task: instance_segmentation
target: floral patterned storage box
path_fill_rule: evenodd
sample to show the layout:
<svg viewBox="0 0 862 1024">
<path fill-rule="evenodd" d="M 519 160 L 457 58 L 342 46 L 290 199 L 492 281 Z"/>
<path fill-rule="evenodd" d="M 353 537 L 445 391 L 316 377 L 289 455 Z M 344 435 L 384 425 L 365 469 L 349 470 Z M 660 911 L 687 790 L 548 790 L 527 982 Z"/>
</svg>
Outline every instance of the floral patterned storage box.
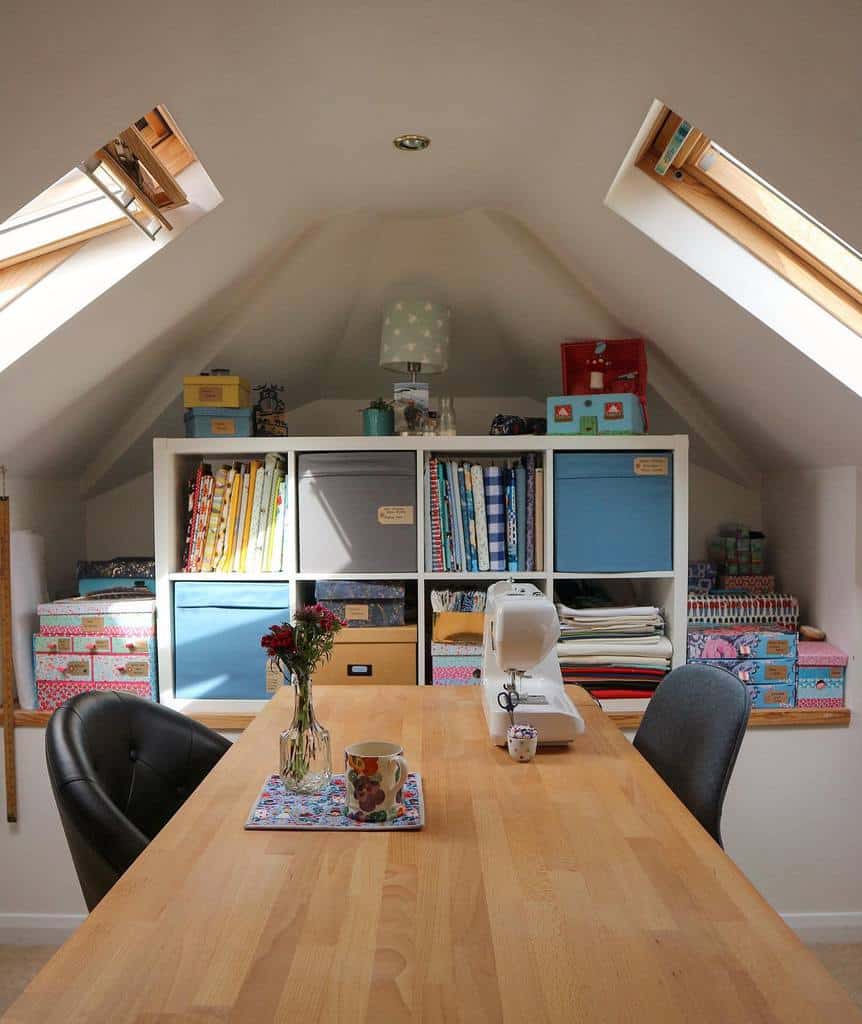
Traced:
<svg viewBox="0 0 862 1024">
<path fill-rule="evenodd" d="M 718 660 L 728 660 L 774 658 L 786 658 L 795 659 L 797 654 L 797 637 L 795 632 L 784 632 L 744 626 L 731 626 L 688 630 L 688 661 L 707 659 Z"/>
<path fill-rule="evenodd" d="M 752 685 L 748 688 L 752 698 L 752 709 L 784 709 L 793 708 L 796 703 L 796 687 L 791 683 L 777 683 L 770 685 Z"/>
<path fill-rule="evenodd" d="M 76 694 L 96 690 L 114 690 L 126 692 L 154 701 L 158 699 L 155 648 L 155 601 L 148 599 L 130 599 L 117 601 L 71 600 L 39 605 L 40 632 L 33 637 L 33 652 L 36 706 L 42 710 L 54 710 Z"/>
<path fill-rule="evenodd" d="M 689 659 L 695 663 L 711 665 L 729 671 L 746 684 L 769 685 L 782 684 L 795 689 L 796 679 L 796 660 L 791 658 L 720 660 Z M 792 703 L 785 706 L 794 706 Z"/>
<path fill-rule="evenodd" d="M 800 641 L 798 652 L 797 687 L 797 705 L 802 708 L 830 708 L 843 707 L 845 700 L 845 676 L 848 657 L 845 652 L 825 642 Z"/>
</svg>

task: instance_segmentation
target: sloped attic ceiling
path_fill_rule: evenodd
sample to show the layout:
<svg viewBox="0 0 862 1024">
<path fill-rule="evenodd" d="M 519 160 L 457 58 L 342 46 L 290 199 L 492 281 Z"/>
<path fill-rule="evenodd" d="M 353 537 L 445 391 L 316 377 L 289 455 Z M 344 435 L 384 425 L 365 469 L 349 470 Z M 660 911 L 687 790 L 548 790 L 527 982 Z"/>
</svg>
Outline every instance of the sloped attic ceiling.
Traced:
<svg viewBox="0 0 862 1024">
<path fill-rule="evenodd" d="M 541 396 L 557 389 L 557 345 L 563 335 L 626 332 L 649 337 L 760 466 L 857 462 L 861 400 L 603 206 L 602 199 L 653 97 L 685 109 L 703 127 L 848 240 L 862 245 L 861 138 L 852 132 L 862 79 L 856 52 L 862 18 L 856 5 L 787 3 L 682 4 L 461 2 L 426 5 L 152 3 L 146 13 L 162 27 L 157 47 L 146 34 L 125 31 L 141 9 L 121 1 L 108 19 L 92 0 L 50 12 L 32 5 L 5 12 L 0 54 L 3 95 L 0 132 L 15 143 L 0 154 L 0 220 L 121 126 L 158 100 L 172 109 L 225 199 L 222 206 L 0 375 L 1 453 L 19 473 L 107 472 L 134 442 L 139 449 L 179 393 L 180 376 L 210 362 L 213 355 L 256 378 L 282 376 L 294 404 L 319 396 L 360 397 L 380 388 L 374 323 L 387 288 L 416 275 L 431 275 L 448 294 L 462 328 L 446 389 L 458 394 L 521 392 Z M 398 154 L 389 139 L 404 130 L 425 131 L 435 140 L 427 154 Z M 803 410 L 826 410 L 817 445 L 799 442 Z M 813 152 L 829 163 L 828 188 Z"/>
</svg>

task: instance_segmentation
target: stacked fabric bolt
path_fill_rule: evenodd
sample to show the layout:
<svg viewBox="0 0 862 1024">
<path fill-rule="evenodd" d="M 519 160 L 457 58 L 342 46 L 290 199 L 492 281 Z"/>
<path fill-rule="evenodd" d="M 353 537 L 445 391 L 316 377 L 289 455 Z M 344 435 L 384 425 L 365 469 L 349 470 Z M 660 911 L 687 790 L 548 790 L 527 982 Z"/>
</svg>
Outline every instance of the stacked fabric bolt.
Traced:
<svg viewBox="0 0 862 1024">
<path fill-rule="evenodd" d="M 672 644 L 665 634 L 664 619 L 660 609 L 652 606 L 584 608 L 576 609 L 558 603 L 561 633 L 557 650 L 564 682 L 581 684 L 599 699 L 648 698 L 671 667 Z"/>
</svg>

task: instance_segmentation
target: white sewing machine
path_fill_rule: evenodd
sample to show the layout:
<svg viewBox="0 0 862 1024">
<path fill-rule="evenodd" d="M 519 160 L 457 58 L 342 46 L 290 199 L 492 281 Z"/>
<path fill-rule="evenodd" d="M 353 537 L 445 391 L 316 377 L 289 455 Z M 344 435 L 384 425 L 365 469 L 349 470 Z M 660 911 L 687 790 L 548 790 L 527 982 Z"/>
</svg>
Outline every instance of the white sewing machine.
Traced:
<svg viewBox="0 0 862 1024">
<path fill-rule="evenodd" d="M 517 702 L 514 712 L 515 723 L 529 723 L 539 730 L 539 744 L 567 744 L 584 731 L 584 721 L 565 692 L 556 650 L 560 630 L 557 612 L 552 602 L 533 584 L 502 581 L 489 587 L 485 612 L 482 674 L 483 704 L 491 738 L 496 745 L 505 745 L 510 716 L 497 699 L 501 693 L 513 693 Z"/>
</svg>

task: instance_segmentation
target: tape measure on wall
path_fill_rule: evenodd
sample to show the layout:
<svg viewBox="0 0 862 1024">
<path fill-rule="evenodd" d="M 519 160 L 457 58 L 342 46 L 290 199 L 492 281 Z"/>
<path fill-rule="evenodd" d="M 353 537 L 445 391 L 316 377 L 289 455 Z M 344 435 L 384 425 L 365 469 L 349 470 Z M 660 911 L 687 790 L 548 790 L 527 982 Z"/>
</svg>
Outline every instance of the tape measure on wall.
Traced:
<svg viewBox="0 0 862 1024">
<path fill-rule="evenodd" d="M 15 709 L 15 694 L 12 649 L 11 567 L 10 562 L 10 502 L 6 494 L 5 467 L 0 466 L 0 672 L 3 718 L 4 754 L 4 767 L 7 821 L 13 823 L 17 821 L 17 794 L 14 715 Z"/>
</svg>

